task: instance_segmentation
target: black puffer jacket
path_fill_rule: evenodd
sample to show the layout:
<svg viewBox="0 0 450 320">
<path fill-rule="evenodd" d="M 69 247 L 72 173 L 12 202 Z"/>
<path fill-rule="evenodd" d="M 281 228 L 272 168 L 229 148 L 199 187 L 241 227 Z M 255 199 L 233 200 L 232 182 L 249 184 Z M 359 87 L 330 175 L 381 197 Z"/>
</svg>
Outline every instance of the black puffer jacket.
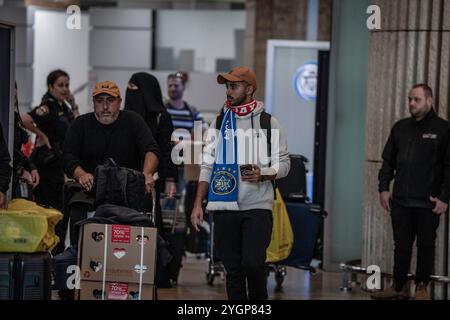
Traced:
<svg viewBox="0 0 450 320">
<path fill-rule="evenodd" d="M 450 194 L 450 168 L 449 125 L 447 121 L 439 118 L 432 109 L 422 120 L 417 121 L 412 117 L 398 121 L 393 127 L 383 152 L 383 165 L 379 172 L 379 192 L 388 191 L 391 180 L 395 178 L 393 194 L 393 198 L 396 203 L 405 206 L 427 208 L 433 208 L 434 204 L 429 200 L 430 196 L 437 197 L 442 201 L 448 203 Z"/>
</svg>

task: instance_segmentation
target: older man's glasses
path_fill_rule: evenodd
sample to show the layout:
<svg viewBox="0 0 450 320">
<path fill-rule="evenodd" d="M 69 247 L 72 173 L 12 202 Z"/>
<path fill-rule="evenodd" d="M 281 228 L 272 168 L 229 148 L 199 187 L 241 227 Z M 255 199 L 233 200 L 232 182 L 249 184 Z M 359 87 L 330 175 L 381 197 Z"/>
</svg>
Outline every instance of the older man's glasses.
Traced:
<svg viewBox="0 0 450 320">
<path fill-rule="evenodd" d="M 98 104 L 102 104 L 102 105 L 104 104 L 109 105 L 113 104 L 116 100 L 116 98 L 112 97 L 109 97 L 105 98 L 94 98 L 95 103 Z"/>
</svg>

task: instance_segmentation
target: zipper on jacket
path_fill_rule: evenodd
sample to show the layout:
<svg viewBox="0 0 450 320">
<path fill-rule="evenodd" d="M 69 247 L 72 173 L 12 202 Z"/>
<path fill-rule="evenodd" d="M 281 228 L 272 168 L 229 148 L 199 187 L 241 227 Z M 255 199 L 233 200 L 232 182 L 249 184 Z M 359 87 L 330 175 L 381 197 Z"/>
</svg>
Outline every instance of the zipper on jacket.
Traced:
<svg viewBox="0 0 450 320">
<path fill-rule="evenodd" d="M 417 132 L 417 127 L 415 127 L 415 132 L 412 138 L 408 138 L 408 143 L 406 152 L 407 166 L 407 171 L 406 169 L 407 177 L 408 177 L 407 180 L 411 177 L 411 154 L 413 154 L 412 150 L 414 149 L 414 144 Z M 409 199 L 409 188 L 410 182 L 411 181 L 407 181 L 406 186 L 406 198 L 405 200 Z"/>
</svg>

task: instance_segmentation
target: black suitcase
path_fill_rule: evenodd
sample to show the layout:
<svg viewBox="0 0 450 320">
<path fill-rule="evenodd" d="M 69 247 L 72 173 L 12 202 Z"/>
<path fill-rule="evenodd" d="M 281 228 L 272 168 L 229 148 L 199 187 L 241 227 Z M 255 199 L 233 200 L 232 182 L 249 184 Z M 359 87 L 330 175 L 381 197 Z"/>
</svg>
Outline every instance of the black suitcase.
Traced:
<svg viewBox="0 0 450 320">
<path fill-rule="evenodd" d="M 16 300 L 51 300 L 51 270 L 52 266 L 50 253 L 46 252 L 41 253 L 35 253 L 27 254 L 23 253 L 17 254 L 16 260 L 17 264 L 16 275 Z"/>
<path fill-rule="evenodd" d="M 306 177 L 307 171 L 305 163 L 308 163 L 308 159 L 301 155 L 291 155 L 290 157 L 291 163 L 290 170 L 287 176 L 283 178 L 276 180 L 276 185 L 279 189 L 282 196 L 285 201 L 306 202 L 307 198 L 307 186 Z"/>
<path fill-rule="evenodd" d="M 22 253 L 0 254 L 0 299 L 7 300 L 51 300 L 51 258 L 49 253 L 45 252 L 41 253 Z"/>
<path fill-rule="evenodd" d="M 15 300 L 14 294 L 15 270 L 14 271 L 15 265 L 15 253 L 1 253 L 0 256 L 0 300 Z"/>
<path fill-rule="evenodd" d="M 182 267 L 182 260 L 184 255 L 186 238 L 186 232 L 176 232 L 174 233 L 166 234 L 165 239 L 169 244 L 169 251 L 172 256 L 171 260 L 167 266 L 169 277 L 172 281 L 172 284 L 176 285 L 180 271 Z"/>
<path fill-rule="evenodd" d="M 177 283 L 180 270 L 182 266 L 182 260 L 185 251 L 186 233 L 186 215 L 180 206 L 181 202 L 185 200 L 181 195 L 177 194 L 172 198 L 168 198 L 168 194 L 161 194 L 161 209 L 164 229 L 163 238 L 168 242 L 169 246 L 168 248 L 172 258 L 167 267 L 168 275 L 173 285 Z"/>
</svg>

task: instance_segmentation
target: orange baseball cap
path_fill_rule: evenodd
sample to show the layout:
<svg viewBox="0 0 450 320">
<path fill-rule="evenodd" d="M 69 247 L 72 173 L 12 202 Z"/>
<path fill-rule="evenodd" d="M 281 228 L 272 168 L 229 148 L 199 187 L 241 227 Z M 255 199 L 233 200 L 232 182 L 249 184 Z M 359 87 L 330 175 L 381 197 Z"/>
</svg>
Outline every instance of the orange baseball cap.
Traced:
<svg viewBox="0 0 450 320">
<path fill-rule="evenodd" d="M 227 73 L 223 74 L 219 74 L 217 78 L 217 82 L 220 84 L 225 84 L 227 81 L 232 82 L 237 82 L 244 81 L 253 86 L 256 91 L 256 76 L 254 72 L 248 68 L 246 67 L 236 67 Z"/>
<path fill-rule="evenodd" d="M 120 99 L 120 91 L 118 87 L 114 81 L 106 81 L 102 82 L 97 82 L 93 90 L 92 96 L 95 97 L 95 96 L 103 93 L 104 94 L 108 94 L 112 96 L 117 98 L 118 96 Z"/>
</svg>

